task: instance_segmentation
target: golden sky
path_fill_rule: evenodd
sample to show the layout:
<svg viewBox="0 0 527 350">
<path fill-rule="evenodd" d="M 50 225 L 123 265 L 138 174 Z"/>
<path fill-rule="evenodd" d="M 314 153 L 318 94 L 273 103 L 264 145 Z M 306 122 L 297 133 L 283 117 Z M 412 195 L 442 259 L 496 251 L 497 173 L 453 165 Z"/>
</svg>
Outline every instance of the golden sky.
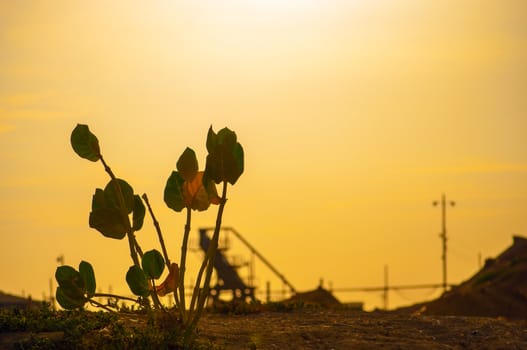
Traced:
<svg viewBox="0 0 527 350">
<path fill-rule="evenodd" d="M 100 140 L 103 154 L 117 175 L 127 180 L 138 193 L 148 193 L 168 241 L 171 256 L 178 260 L 184 217 L 171 212 L 163 203 L 163 187 L 181 152 L 189 145 L 195 150 L 204 168 L 206 131 L 211 124 L 217 130 L 226 126 L 236 131 L 246 153 L 246 172 L 231 190 L 223 223 L 234 227 L 259 249 L 299 290 L 315 289 L 321 277 L 335 288 L 382 285 L 384 264 L 389 266 L 391 284 L 441 283 L 440 210 L 430 204 L 444 193 L 458 205 L 448 211 L 449 282 L 460 282 L 478 270 L 478 255 L 494 256 L 512 243 L 512 234 L 527 234 L 527 4 L 524 0 L 408 1 L 227 0 L 223 1 L 51 1 L 1 1 L 0 11 L 0 291 L 41 297 L 54 273 L 57 255 L 64 254 L 66 263 L 76 266 L 83 259 L 93 263 L 100 288 L 128 294 L 123 276 L 131 263 L 126 242 L 106 239 L 87 225 L 92 193 L 108 181 L 102 167 L 76 157 L 69 144 L 69 134 L 77 123 L 88 124 Z M 440 291 L 409 291 L 403 295 L 391 294 L 391 307 L 437 295 Z M 380 294 L 338 293 L 341 301 L 364 300 L 368 308 L 381 306 Z M 138 237 L 144 249 L 158 248 L 149 217 Z M 215 208 L 194 218 L 193 229 L 214 224 Z M 271 275 L 261 264 L 256 267 L 257 282 L 262 288 Z M 233 247 L 232 253 L 248 260 L 249 252 Z M 282 289 L 278 279 L 271 286 Z"/>
</svg>

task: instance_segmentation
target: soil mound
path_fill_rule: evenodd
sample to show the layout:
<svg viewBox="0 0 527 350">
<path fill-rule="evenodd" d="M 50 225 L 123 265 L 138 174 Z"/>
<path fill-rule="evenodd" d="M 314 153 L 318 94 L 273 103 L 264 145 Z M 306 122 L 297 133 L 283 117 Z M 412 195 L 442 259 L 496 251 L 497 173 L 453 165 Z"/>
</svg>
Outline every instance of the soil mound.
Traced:
<svg viewBox="0 0 527 350">
<path fill-rule="evenodd" d="M 443 294 L 440 298 L 433 301 L 412 306 L 409 310 L 420 314 L 439 315 L 449 315 L 502 317 L 527 319 L 527 238 L 514 236 L 512 246 L 507 249 L 495 259 L 487 259 L 483 268 L 471 278 Z"/>
<path fill-rule="evenodd" d="M 297 293 L 294 296 L 284 302 L 292 302 L 290 303 L 302 302 L 306 304 L 312 304 L 330 308 L 340 306 L 341 304 L 335 296 L 329 291 L 319 286 L 317 289 L 310 291 Z"/>
</svg>

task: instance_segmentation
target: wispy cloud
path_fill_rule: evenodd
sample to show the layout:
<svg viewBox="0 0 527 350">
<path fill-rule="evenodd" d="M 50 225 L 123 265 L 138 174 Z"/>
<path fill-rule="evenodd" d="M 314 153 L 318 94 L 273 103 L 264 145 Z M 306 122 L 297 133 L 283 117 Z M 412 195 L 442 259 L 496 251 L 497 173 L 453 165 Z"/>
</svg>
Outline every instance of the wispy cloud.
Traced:
<svg viewBox="0 0 527 350">
<path fill-rule="evenodd" d="M 17 121 L 24 120 L 46 120 L 59 118 L 59 116 L 52 102 L 54 94 L 50 92 L 46 92 L 42 93 L 28 93 L 8 94 L 0 95 L 0 133 L 6 133 L 12 131 L 16 128 Z"/>
</svg>

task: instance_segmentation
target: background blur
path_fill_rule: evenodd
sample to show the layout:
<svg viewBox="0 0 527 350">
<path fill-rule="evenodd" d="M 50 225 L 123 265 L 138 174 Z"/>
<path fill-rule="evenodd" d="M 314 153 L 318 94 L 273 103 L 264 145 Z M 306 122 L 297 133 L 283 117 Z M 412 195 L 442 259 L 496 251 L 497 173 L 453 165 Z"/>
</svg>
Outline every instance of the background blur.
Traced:
<svg viewBox="0 0 527 350">
<path fill-rule="evenodd" d="M 103 155 L 117 175 L 127 180 L 138 193 L 147 192 L 166 236 L 171 259 L 178 260 L 185 217 L 170 211 L 163 203 L 164 184 L 186 146 L 194 148 L 204 168 L 206 131 L 211 124 L 217 131 L 226 125 L 235 131 L 246 152 L 246 171 L 230 192 L 223 223 L 235 228 L 285 275 L 298 290 L 314 289 L 322 278 L 327 289 L 383 285 L 385 264 L 389 267 L 389 284 L 441 283 L 441 210 L 431 204 L 444 193 L 458 204 L 448 210 L 448 282 L 457 284 L 477 271 L 483 258 L 496 255 L 512 243 L 512 233 L 527 235 L 527 2 L 522 0 L 408 1 L 227 0 L 221 1 L 51 1 L 1 1 L 0 11 L 0 291 L 40 298 L 49 296 L 49 280 L 54 274 L 58 255 L 75 268 L 83 258 L 93 264 L 100 290 L 130 295 L 123 277 L 131 264 L 126 241 L 108 240 L 87 225 L 94 188 L 106 186 L 108 179 L 101 166 L 78 158 L 70 147 L 69 136 L 76 123 L 88 124 L 100 141 Z M 390 308 L 438 296 L 440 289 L 390 293 Z M 340 301 L 365 301 L 367 309 L 383 306 L 380 293 L 336 293 Z M 262 265 L 255 265 L 257 286 L 281 290 L 282 284 Z M 145 250 L 158 248 L 155 231 L 148 216 L 138 238 Z M 194 217 L 192 237 L 196 241 L 198 227 L 214 225 L 216 207 Z M 190 253 L 188 284 L 192 284 L 201 255 L 198 251 Z M 231 253 L 247 260 L 251 256 L 242 246 L 233 244 Z"/>
</svg>

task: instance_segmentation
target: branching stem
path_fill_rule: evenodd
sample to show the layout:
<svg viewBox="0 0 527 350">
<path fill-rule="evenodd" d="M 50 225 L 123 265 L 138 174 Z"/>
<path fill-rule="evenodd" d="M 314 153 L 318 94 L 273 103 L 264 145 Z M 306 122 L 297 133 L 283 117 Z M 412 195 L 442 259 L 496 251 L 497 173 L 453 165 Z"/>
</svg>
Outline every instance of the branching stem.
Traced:
<svg viewBox="0 0 527 350">
<path fill-rule="evenodd" d="M 179 282 L 178 284 L 179 288 L 180 310 L 180 314 L 182 318 L 183 323 L 185 323 L 187 319 L 186 307 L 185 296 L 185 287 L 184 283 L 185 279 L 186 261 L 187 250 L 188 244 L 188 239 L 191 228 L 191 209 L 187 207 L 185 228 L 184 229 L 184 234 L 181 249 L 181 257 L 179 269 Z"/>
<path fill-rule="evenodd" d="M 188 341 L 191 334 L 196 326 L 203 311 L 205 302 L 210 290 L 210 282 L 214 264 L 214 260 L 218 245 L 223 213 L 227 200 L 227 182 L 224 180 L 223 185 L 222 195 L 221 197 L 216 220 L 216 224 L 213 236 L 210 243 L 206 256 L 201 266 L 193 295 L 193 303 L 197 294 L 199 294 L 195 312 L 189 319 L 189 323 L 185 333 L 186 342 Z M 200 294 L 199 292 L 201 277 L 206 265 L 206 270 L 205 279 L 203 285 L 203 289 Z"/>
<path fill-rule="evenodd" d="M 145 192 L 142 196 L 142 197 L 146 204 L 148 209 L 157 233 L 158 234 L 158 238 L 162 249 L 166 264 L 167 268 L 170 269 L 170 265 L 171 265 L 168 255 L 161 229 L 159 223 L 156 218 L 149 202 L 148 197 L 146 193 Z"/>
</svg>

